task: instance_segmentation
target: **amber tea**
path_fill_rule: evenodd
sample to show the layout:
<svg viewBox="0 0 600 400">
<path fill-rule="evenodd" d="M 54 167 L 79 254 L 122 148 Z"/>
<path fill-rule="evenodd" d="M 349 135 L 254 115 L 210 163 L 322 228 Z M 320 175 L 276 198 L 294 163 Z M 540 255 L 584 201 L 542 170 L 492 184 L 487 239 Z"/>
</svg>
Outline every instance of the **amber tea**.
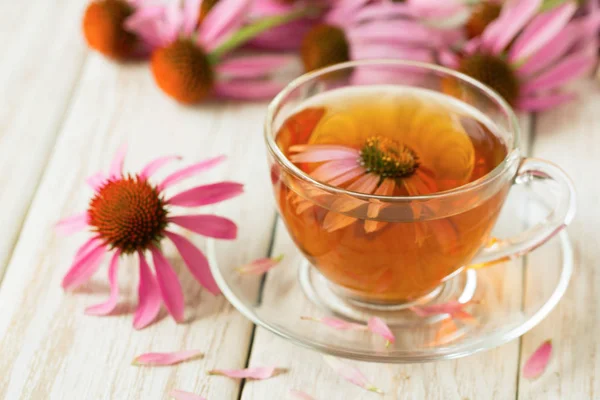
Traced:
<svg viewBox="0 0 600 400">
<path fill-rule="evenodd" d="M 336 89 L 313 97 L 284 122 L 276 137 L 277 144 L 289 160 L 304 172 L 319 182 L 351 192 L 380 196 L 411 197 L 444 192 L 466 185 L 488 174 L 506 157 L 507 147 L 481 113 L 452 97 L 424 89 L 382 85 Z M 470 261 L 489 237 L 508 190 L 504 188 L 465 211 L 440 218 L 435 216 L 435 201 L 424 205 L 416 200 L 409 208 L 410 218 L 399 218 L 394 207 L 374 201 L 368 204 L 341 197 L 329 201 L 327 206 L 301 191 L 291 183 L 274 180 L 278 206 L 293 240 L 309 260 L 327 279 L 349 291 L 353 296 L 370 301 L 389 302 L 406 302 L 425 295 Z"/>
</svg>

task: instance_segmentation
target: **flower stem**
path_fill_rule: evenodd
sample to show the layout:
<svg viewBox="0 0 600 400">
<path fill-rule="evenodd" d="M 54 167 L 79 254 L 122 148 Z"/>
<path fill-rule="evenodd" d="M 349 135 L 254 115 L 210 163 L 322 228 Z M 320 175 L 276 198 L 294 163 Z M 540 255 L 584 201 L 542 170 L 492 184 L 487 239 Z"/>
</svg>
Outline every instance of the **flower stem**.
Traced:
<svg viewBox="0 0 600 400">
<path fill-rule="evenodd" d="M 567 0 L 544 0 L 542 5 L 540 8 L 539 12 L 543 12 L 548 11 L 563 4 L 567 2 Z"/>
<path fill-rule="evenodd" d="M 268 30 L 288 23 L 305 16 L 311 14 L 313 10 L 309 8 L 298 10 L 285 14 L 262 18 L 253 23 L 242 28 L 231 36 L 224 42 L 209 54 L 210 60 L 214 63 L 218 62 L 223 56 L 248 42 L 262 33 Z"/>
</svg>

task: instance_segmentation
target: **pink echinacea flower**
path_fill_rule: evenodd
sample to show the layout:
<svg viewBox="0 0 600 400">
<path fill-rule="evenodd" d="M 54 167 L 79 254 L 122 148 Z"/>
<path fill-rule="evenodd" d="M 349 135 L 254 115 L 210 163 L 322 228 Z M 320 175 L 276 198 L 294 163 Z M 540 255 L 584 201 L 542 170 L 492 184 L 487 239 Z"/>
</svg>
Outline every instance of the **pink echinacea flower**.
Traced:
<svg viewBox="0 0 600 400">
<path fill-rule="evenodd" d="M 574 1 L 568 1 L 557 7 L 541 12 L 542 0 L 505 1 L 499 17 L 487 26 L 481 35 L 472 39 L 458 51 L 445 50 L 440 53 L 440 60 L 442 64 L 456 69 L 486 84 L 496 91 L 511 105 L 526 111 L 536 111 L 548 109 L 559 105 L 574 98 L 574 94 L 561 90 L 564 85 L 590 71 L 597 61 L 598 42 L 597 37 L 600 24 L 600 13 L 594 13 L 578 18 L 572 18 L 578 8 Z"/>
<path fill-rule="evenodd" d="M 171 230 L 172 226 L 177 225 L 200 235 L 220 239 L 235 239 L 237 232 L 236 224 L 228 218 L 207 214 L 175 215 L 174 208 L 188 208 L 214 204 L 240 195 L 243 191 L 243 185 L 233 182 L 222 182 L 195 187 L 170 197 L 165 196 L 164 191 L 179 182 L 214 167 L 224 160 L 223 156 L 215 157 L 176 171 L 159 183 L 150 182 L 150 178 L 157 170 L 178 157 L 164 157 L 154 160 L 137 174 L 127 174 L 122 171 L 125 152 L 123 147 L 113 160 L 109 173 L 96 173 L 87 181 L 95 192 L 87 211 L 59 222 L 58 229 L 64 233 L 74 233 L 87 228 L 93 236 L 80 247 L 68 272 L 64 277 L 62 285 L 65 290 L 72 290 L 87 282 L 99 268 L 105 255 L 112 253 L 108 274 L 111 290 L 110 296 L 106 302 L 87 308 L 86 313 L 94 315 L 106 315 L 111 313 L 117 305 L 119 292 L 117 278 L 119 257 L 137 254 L 139 261 L 138 305 L 134 317 L 134 328 L 142 329 L 154 321 L 163 303 L 176 322 L 183 322 L 184 300 L 180 282 L 170 263 L 163 254 L 159 244 L 167 237 L 175 246 L 195 279 L 212 294 L 220 294 L 219 289 L 212 276 L 207 259 L 195 245 L 182 235 Z M 153 260 L 154 271 L 149 267 L 148 256 Z"/>
<path fill-rule="evenodd" d="M 249 25 L 244 25 L 252 6 L 252 0 L 222 0 L 215 4 L 200 23 L 201 0 L 184 0 L 182 4 L 175 2 L 166 7 L 148 6 L 140 9 L 126 21 L 127 27 L 141 38 L 152 48 L 151 67 L 156 83 L 164 92 L 178 101 L 187 104 L 196 103 L 211 95 L 221 97 L 247 100 L 271 98 L 285 86 L 285 82 L 277 82 L 272 76 L 279 69 L 295 61 L 291 54 L 271 54 L 230 56 L 230 52 L 239 47 L 266 30 L 291 21 L 300 16 L 294 13 L 276 16 L 269 19 L 258 20 Z"/>
</svg>

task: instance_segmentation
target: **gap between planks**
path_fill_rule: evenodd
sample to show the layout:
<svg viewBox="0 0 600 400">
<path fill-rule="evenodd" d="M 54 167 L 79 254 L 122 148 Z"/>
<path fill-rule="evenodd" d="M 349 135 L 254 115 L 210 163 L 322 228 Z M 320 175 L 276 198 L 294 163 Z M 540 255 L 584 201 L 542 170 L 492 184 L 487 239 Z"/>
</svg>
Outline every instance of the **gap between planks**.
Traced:
<svg viewBox="0 0 600 400">
<path fill-rule="evenodd" d="M 275 243 L 279 219 L 280 219 L 278 214 L 276 211 L 275 216 L 271 230 L 271 234 L 268 248 L 266 253 L 266 257 L 273 257 L 273 251 Z M 246 360 L 244 364 L 244 368 L 250 367 L 250 364 L 254 342 L 257 326 L 257 325 L 253 323 L 251 332 Z M 261 277 L 257 296 L 257 303 L 259 306 L 262 302 L 263 294 L 268 273 L 268 272 Z M 243 378 L 240 383 L 240 387 L 238 395 L 237 400 L 241 400 L 247 379 Z"/>
</svg>

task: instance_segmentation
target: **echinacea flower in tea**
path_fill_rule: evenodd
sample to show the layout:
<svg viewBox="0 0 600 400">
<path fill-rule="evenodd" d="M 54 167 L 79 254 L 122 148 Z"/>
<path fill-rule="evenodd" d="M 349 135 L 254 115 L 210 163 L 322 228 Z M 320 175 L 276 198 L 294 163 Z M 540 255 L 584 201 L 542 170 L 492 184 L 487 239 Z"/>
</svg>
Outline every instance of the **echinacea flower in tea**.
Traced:
<svg viewBox="0 0 600 400">
<path fill-rule="evenodd" d="M 113 253 L 108 271 L 111 293 L 106 302 L 87 308 L 86 313 L 94 315 L 106 315 L 111 313 L 117 305 L 119 292 L 117 278 L 118 261 L 121 256 L 132 256 L 137 254 L 139 261 L 138 305 L 134 317 L 134 328 L 142 329 L 154 321 L 163 303 L 176 322 L 183 322 L 184 302 L 182 288 L 177 275 L 161 250 L 161 243 L 166 237 L 174 244 L 193 276 L 201 285 L 214 294 L 221 293 L 212 276 L 207 259 L 199 249 L 185 237 L 171 230 L 174 224 L 206 237 L 231 240 L 237 236 L 237 225 L 232 221 L 223 217 L 207 214 L 176 215 L 173 208 L 188 208 L 214 204 L 240 195 L 243 191 L 243 185 L 233 182 L 222 182 L 195 187 L 167 198 L 164 191 L 179 182 L 214 167 L 223 161 L 225 157 L 218 157 L 206 160 L 175 172 L 159 183 L 154 183 L 149 179 L 157 170 L 177 157 L 162 157 L 150 163 L 138 173 L 128 174 L 122 171 L 125 150 L 121 149 L 113 161 L 109 173 L 100 172 L 92 176 L 88 181 L 95 193 L 89 204 L 87 211 L 59 222 L 58 229 L 64 233 L 72 233 L 87 229 L 94 235 L 80 247 L 68 272 L 63 278 L 62 285 L 65 290 L 72 290 L 87 282 L 99 268 L 105 255 Z M 149 254 L 155 267 L 153 273 L 147 260 Z"/>
<path fill-rule="evenodd" d="M 481 35 L 473 38 L 458 52 L 450 50 L 442 51 L 440 55 L 441 62 L 445 65 L 456 69 L 484 83 L 494 89 L 511 105 L 524 110 L 533 111 L 548 109 L 573 99 L 574 95 L 561 90 L 564 85 L 588 72 L 596 63 L 598 46 L 597 38 L 600 19 L 598 13 L 592 13 L 578 18 L 572 18 L 577 9 L 575 2 L 569 1 L 541 13 L 542 0 L 524 0 L 503 3 L 500 15 L 493 22 L 486 26 Z M 449 81 L 448 92 L 458 90 Z"/>
<path fill-rule="evenodd" d="M 478 199 L 474 207 L 465 212 L 457 212 L 458 202 L 449 203 L 447 193 L 476 181 L 493 171 L 506 156 L 507 146 L 496 134 L 495 128 L 450 96 L 421 89 L 390 85 L 359 85 L 332 89 L 309 99 L 282 123 L 275 138 L 282 156 L 293 165 L 274 172 L 273 186 L 280 212 L 293 239 L 303 253 L 329 280 L 353 291 L 386 301 L 391 299 L 412 300 L 431 292 L 443 277 L 469 262 L 489 235 L 499 213 L 506 191 L 499 191 L 486 200 Z"/>
<path fill-rule="evenodd" d="M 272 75 L 279 69 L 293 62 L 293 56 L 284 54 L 246 55 L 230 56 L 231 51 L 245 44 L 250 40 L 266 30 L 300 17 L 301 13 L 276 16 L 255 21 L 249 25 L 244 25 L 252 4 L 250 0 L 221 0 L 214 5 L 199 25 L 201 5 L 200 0 L 186 0 L 180 5 L 177 1 L 165 7 L 159 16 L 146 17 L 144 8 L 140 8 L 128 21 L 128 28 L 137 33 L 153 50 L 151 60 L 151 69 L 157 85 L 168 95 L 181 103 L 190 104 L 199 102 L 211 95 L 241 99 L 259 99 L 272 97 L 284 87 L 284 82 L 278 82 L 272 79 Z"/>
</svg>

